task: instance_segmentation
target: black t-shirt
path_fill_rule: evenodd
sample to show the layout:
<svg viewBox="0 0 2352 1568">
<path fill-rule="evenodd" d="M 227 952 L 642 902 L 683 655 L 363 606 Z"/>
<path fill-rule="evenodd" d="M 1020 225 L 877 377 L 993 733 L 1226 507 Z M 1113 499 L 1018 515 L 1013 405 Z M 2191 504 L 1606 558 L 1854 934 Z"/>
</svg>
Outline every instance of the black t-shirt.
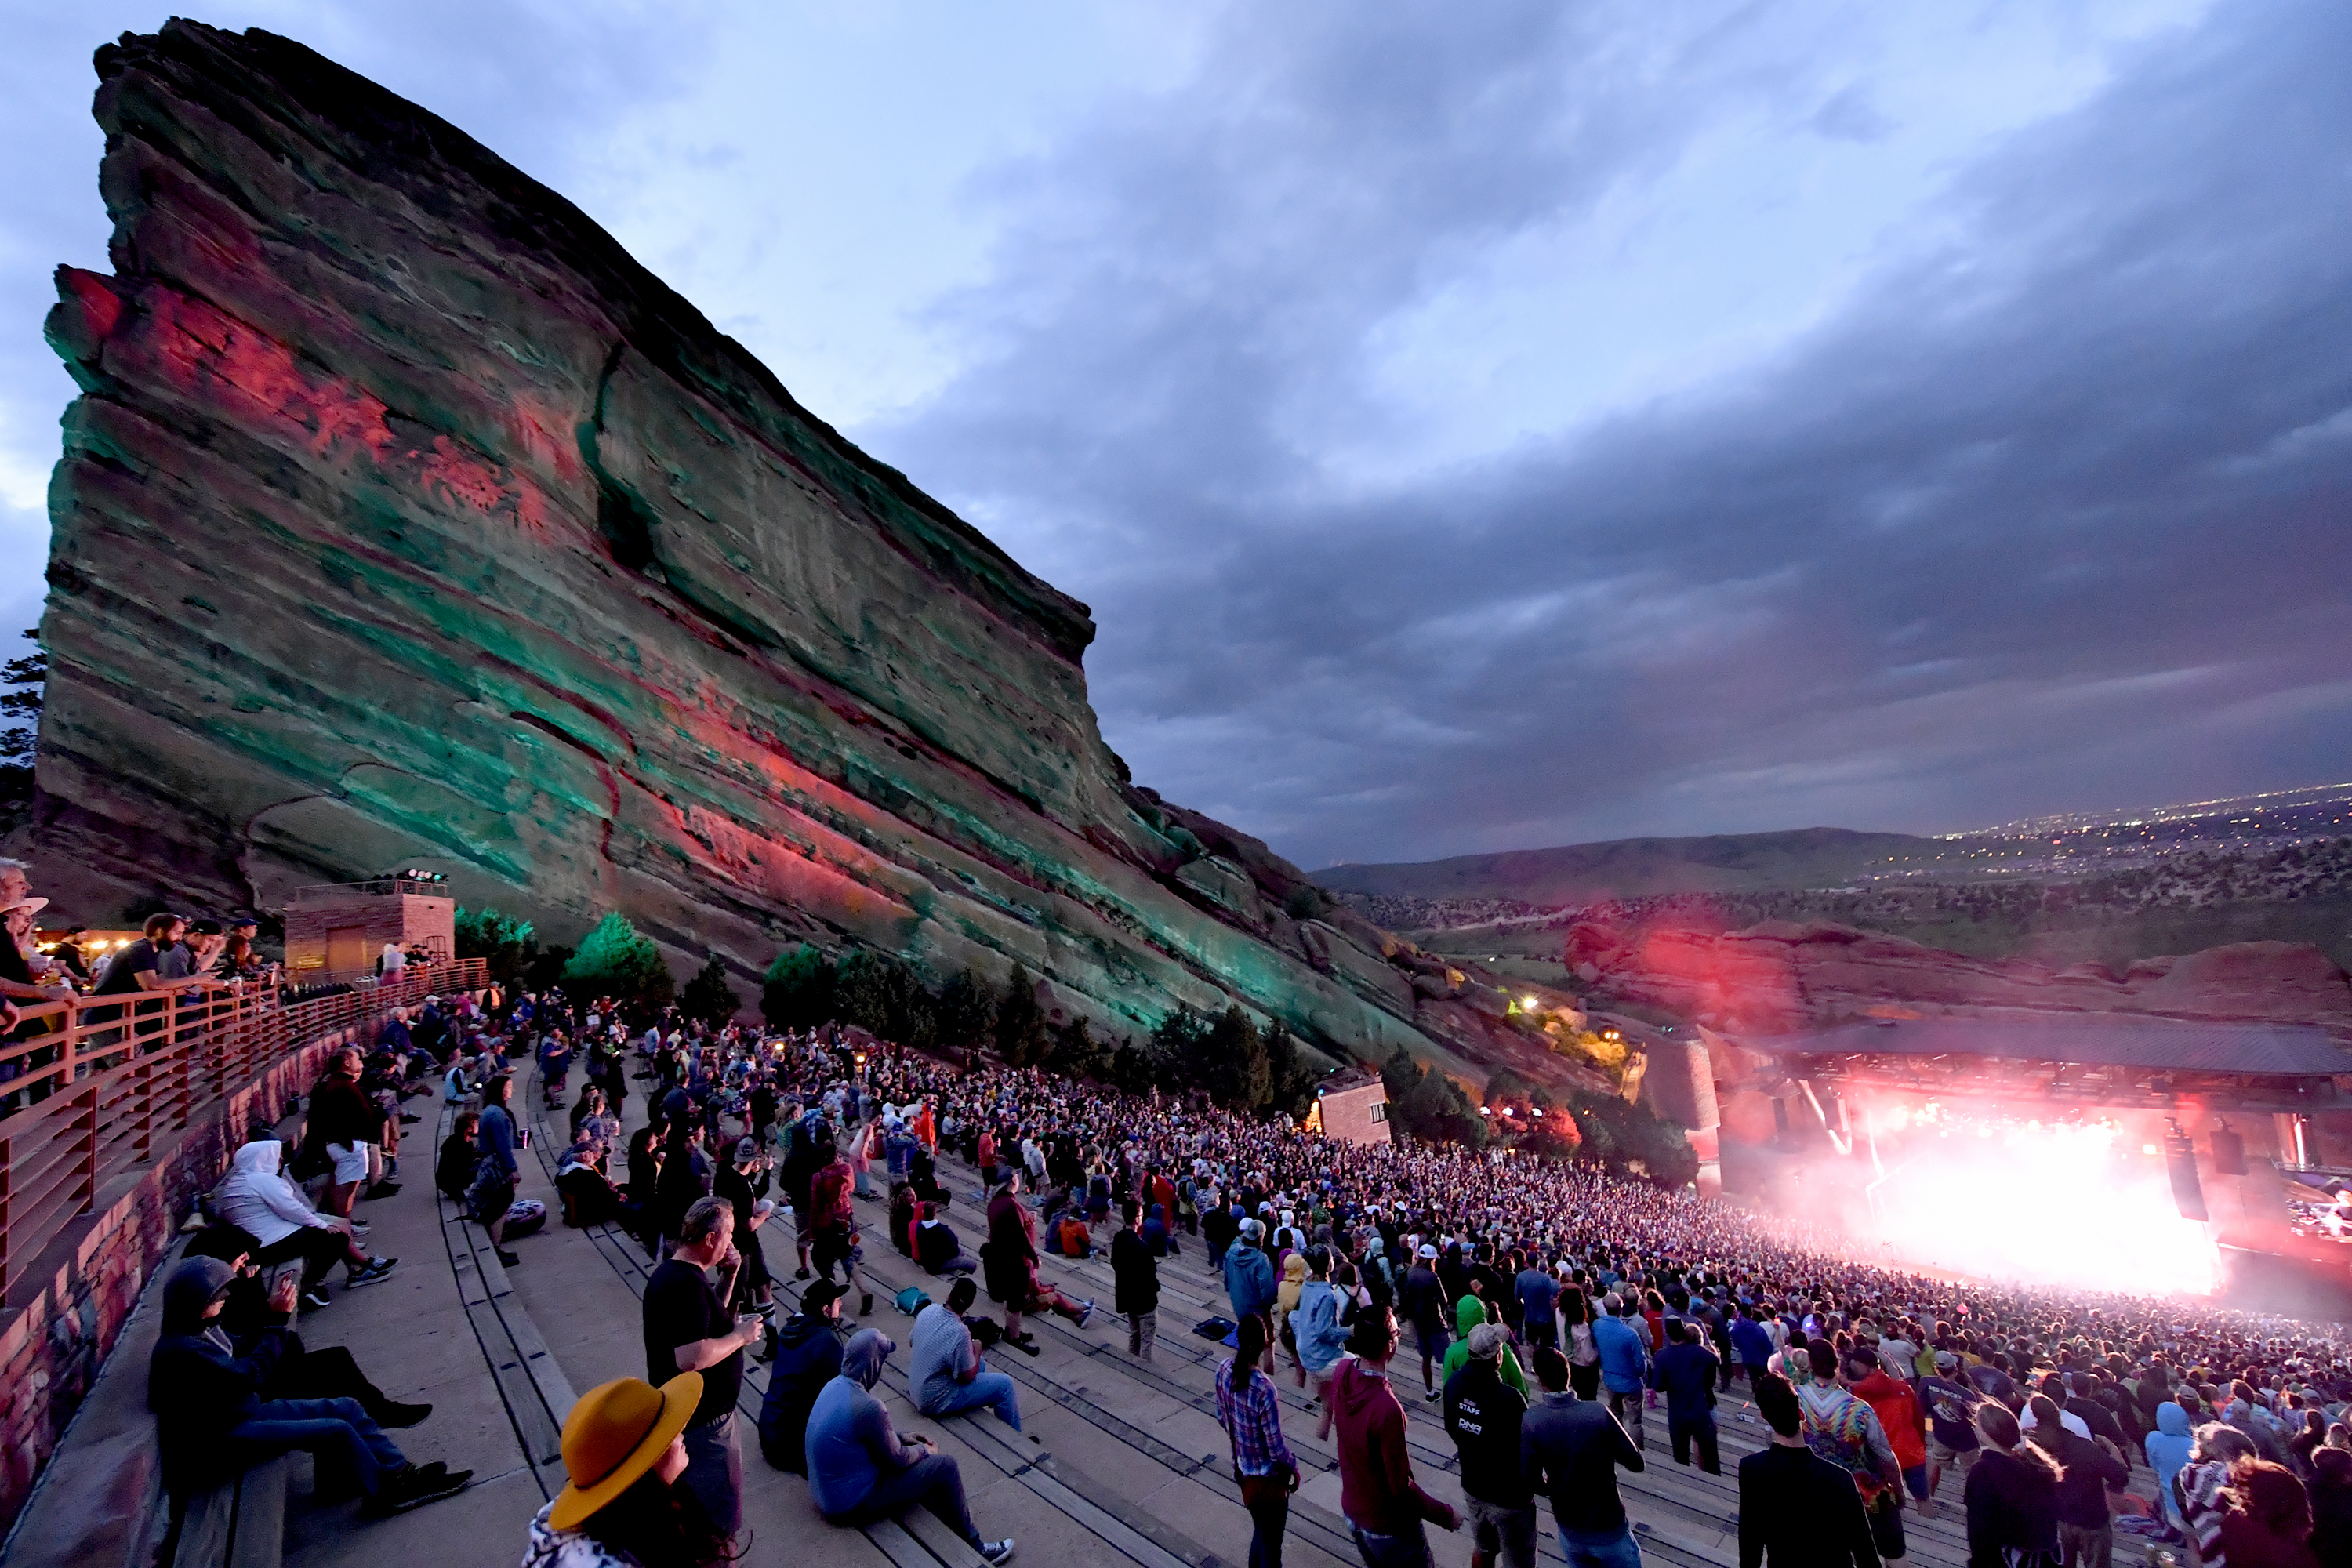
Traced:
<svg viewBox="0 0 2352 1568">
<path fill-rule="evenodd" d="M 117 951 L 96 991 L 100 994 L 116 994 L 140 991 L 141 985 L 138 976 L 142 972 L 160 971 L 161 962 L 159 950 L 153 942 L 143 938 L 125 948 Z"/>
<path fill-rule="evenodd" d="M 641 1307 L 649 1380 L 657 1388 L 679 1373 L 675 1352 L 682 1345 L 730 1334 L 735 1321 L 699 1268 L 674 1258 L 656 1268 L 646 1285 Z M 740 1348 L 722 1362 L 702 1369 L 702 1396 L 689 1424 L 698 1426 L 717 1419 L 734 1409 L 743 1372 L 744 1352 Z"/>
</svg>

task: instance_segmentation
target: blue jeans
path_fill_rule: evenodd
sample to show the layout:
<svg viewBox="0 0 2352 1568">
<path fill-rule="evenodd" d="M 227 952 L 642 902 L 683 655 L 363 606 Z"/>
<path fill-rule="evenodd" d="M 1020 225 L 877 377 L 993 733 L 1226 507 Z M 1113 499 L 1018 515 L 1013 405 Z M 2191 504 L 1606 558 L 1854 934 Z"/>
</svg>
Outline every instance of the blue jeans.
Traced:
<svg viewBox="0 0 2352 1568">
<path fill-rule="evenodd" d="M 1427 1568 L 1432 1561 L 1424 1527 L 1417 1519 L 1408 1530 L 1389 1535 L 1371 1533 L 1350 1522 L 1350 1531 L 1366 1568 Z"/>
<path fill-rule="evenodd" d="M 979 1408 L 992 1407 L 998 1417 L 1017 1432 L 1021 1430 L 1016 1387 L 1009 1374 L 986 1371 L 983 1364 L 971 1381 L 948 1394 L 925 1403 L 921 1413 L 934 1416 L 947 1416 Z"/>
<path fill-rule="evenodd" d="M 1557 1531 L 1568 1568 L 1640 1568 L 1642 1558 L 1629 1522 L 1611 1530 L 1578 1531 L 1562 1527 Z"/>
<path fill-rule="evenodd" d="M 267 1401 L 229 1434 L 234 1440 L 264 1447 L 273 1454 L 299 1449 L 314 1455 L 325 1477 L 348 1476 L 366 1497 L 374 1497 L 384 1476 L 403 1469 L 408 1461 L 355 1398 Z"/>
</svg>

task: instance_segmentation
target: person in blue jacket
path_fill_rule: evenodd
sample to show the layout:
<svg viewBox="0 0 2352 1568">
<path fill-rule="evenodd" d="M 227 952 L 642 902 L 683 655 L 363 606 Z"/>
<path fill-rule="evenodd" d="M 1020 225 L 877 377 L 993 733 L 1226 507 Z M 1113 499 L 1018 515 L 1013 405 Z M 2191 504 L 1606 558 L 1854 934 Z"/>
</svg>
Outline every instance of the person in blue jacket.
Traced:
<svg viewBox="0 0 2352 1568">
<path fill-rule="evenodd" d="M 1328 1280 L 1331 1260 L 1328 1249 L 1318 1244 L 1307 1248 L 1306 1259 L 1310 1277 L 1302 1289 L 1299 1302 L 1288 1320 L 1295 1338 L 1297 1359 L 1319 1406 L 1318 1440 L 1328 1440 L 1335 1413 L 1326 1393 L 1330 1374 L 1345 1349 L 1350 1331 L 1339 1323 L 1342 1302 L 1339 1292 Z"/>
<path fill-rule="evenodd" d="M 1256 1218 L 1243 1219 L 1238 1235 L 1223 1259 L 1223 1279 L 1236 1321 L 1254 1316 L 1266 1318 L 1266 1342 L 1270 1347 L 1274 1340 L 1270 1314 L 1277 1297 L 1277 1285 L 1271 1261 L 1259 1245 L 1264 1226 Z M 1270 1376 L 1273 1366 L 1270 1350 L 1265 1363 Z"/>
<path fill-rule="evenodd" d="M 2157 1405 L 2157 1429 L 2146 1435 L 2145 1448 L 2150 1468 L 2154 1471 L 2167 1521 L 2176 1529 L 2184 1528 L 2172 1481 L 2189 1458 L 2193 1442 L 2193 1420 L 2179 1403 L 2168 1399 Z"/>
<path fill-rule="evenodd" d="M 1593 1325 L 1594 1344 L 1599 1353 L 1602 1384 L 1608 1394 L 1611 1412 L 1616 1416 L 1637 1449 L 1645 1446 L 1642 1401 L 1650 1361 L 1645 1339 L 1631 1321 L 1633 1305 L 1613 1292 L 1603 1300 L 1604 1315 Z"/>
<path fill-rule="evenodd" d="M 763 1457 L 775 1468 L 803 1475 L 806 1470 L 806 1435 L 809 1414 L 824 1386 L 840 1373 L 844 1347 L 838 1330 L 841 1299 L 848 1287 L 820 1279 L 805 1287 L 799 1311 L 789 1318 L 776 1332 L 776 1346 L 758 1422 L 759 1441 Z"/>
</svg>

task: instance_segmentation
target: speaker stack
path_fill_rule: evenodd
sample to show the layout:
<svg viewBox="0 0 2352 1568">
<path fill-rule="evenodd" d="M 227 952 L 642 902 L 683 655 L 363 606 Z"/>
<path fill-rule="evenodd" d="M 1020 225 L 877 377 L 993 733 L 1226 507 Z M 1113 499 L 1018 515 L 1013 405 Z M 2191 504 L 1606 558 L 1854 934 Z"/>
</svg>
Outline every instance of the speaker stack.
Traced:
<svg viewBox="0 0 2352 1568">
<path fill-rule="evenodd" d="M 2183 1218 L 2202 1222 L 2210 1219 L 2201 1188 L 2192 1141 L 2175 1125 L 2164 1139 L 2165 1156 L 2178 1211 Z"/>
</svg>

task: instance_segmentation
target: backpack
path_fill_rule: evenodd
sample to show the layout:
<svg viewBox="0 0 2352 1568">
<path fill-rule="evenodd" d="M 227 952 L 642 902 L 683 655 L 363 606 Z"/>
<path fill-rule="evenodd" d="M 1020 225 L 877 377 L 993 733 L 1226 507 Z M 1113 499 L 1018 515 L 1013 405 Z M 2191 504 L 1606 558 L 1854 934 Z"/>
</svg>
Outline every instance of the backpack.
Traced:
<svg viewBox="0 0 2352 1568">
<path fill-rule="evenodd" d="M 932 1304 L 932 1299 L 919 1287 L 909 1286 L 898 1292 L 894 1299 L 894 1305 L 902 1314 L 912 1317 Z"/>
</svg>

